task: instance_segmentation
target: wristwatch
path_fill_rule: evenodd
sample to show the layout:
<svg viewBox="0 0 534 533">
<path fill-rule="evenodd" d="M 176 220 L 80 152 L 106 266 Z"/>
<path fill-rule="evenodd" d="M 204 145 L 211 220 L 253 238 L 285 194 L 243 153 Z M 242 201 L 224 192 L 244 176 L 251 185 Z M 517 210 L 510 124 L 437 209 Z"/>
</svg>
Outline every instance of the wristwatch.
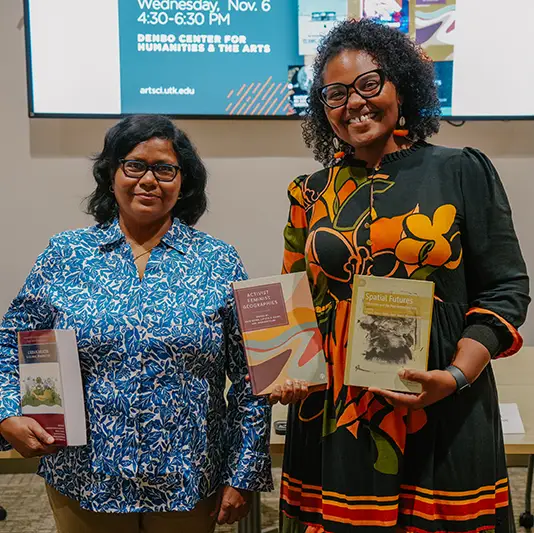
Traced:
<svg viewBox="0 0 534 533">
<path fill-rule="evenodd" d="M 456 381 L 457 387 L 456 393 L 458 394 L 466 389 L 470 388 L 471 385 L 467 379 L 462 371 L 457 367 L 453 365 L 450 365 L 444 369 L 449 372 L 453 377 Z"/>
</svg>

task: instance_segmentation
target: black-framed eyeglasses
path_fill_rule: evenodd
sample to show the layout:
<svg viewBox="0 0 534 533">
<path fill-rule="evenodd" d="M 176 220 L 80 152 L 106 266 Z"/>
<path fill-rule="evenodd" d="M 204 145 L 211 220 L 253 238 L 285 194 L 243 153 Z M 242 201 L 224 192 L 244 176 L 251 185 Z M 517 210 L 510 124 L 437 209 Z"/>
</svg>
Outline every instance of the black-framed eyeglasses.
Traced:
<svg viewBox="0 0 534 533">
<path fill-rule="evenodd" d="M 129 178 L 136 179 L 140 179 L 150 170 L 153 174 L 156 180 L 162 182 L 172 182 L 176 177 L 179 171 L 181 170 L 179 166 L 165 163 L 157 163 L 152 165 L 140 160 L 133 160 L 121 159 L 119 160 L 123 173 Z"/>
<path fill-rule="evenodd" d="M 326 85 L 320 88 L 319 95 L 322 102 L 328 107 L 332 109 L 338 108 L 346 105 L 350 95 L 350 89 L 353 88 L 356 93 L 363 99 L 373 98 L 379 95 L 383 89 L 386 78 L 384 72 L 380 69 L 376 69 L 364 73 L 355 78 L 351 84 L 335 83 Z"/>
</svg>

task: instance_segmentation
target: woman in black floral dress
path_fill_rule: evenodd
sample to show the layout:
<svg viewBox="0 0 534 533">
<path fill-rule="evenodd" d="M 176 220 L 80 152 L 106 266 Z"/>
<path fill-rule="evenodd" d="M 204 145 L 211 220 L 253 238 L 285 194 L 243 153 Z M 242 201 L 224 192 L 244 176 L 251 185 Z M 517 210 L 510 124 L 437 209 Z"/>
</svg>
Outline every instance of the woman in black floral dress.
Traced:
<svg viewBox="0 0 534 533">
<path fill-rule="evenodd" d="M 488 158 L 474 148 L 450 149 L 429 144 L 424 140 L 439 130 L 439 108 L 432 64 L 414 44 L 398 31 L 365 20 L 339 24 L 319 47 L 304 138 L 326 168 L 308 176 L 300 176 L 289 186 L 290 214 L 285 233 L 284 273 L 307 270 L 330 371 L 327 389 L 313 393 L 290 407 L 281 496 L 283 533 L 376 531 L 449 532 L 508 531 L 508 482 L 496 389 L 490 359 L 514 354 L 523 344 L 517 329 L 524 321 L 529 301 L 529 283 L 502 183 Z M 402 377 L 422 383 L 423 393 L 415 395 L 346 386 L 343 381 L 353 278 L 356 274 L 429 280 L 435 283 L 435 301 L 428 372 L 406 371 Z M 287 394 L 275 393 L 270 400 L 288 400 Z"/>
</svg>

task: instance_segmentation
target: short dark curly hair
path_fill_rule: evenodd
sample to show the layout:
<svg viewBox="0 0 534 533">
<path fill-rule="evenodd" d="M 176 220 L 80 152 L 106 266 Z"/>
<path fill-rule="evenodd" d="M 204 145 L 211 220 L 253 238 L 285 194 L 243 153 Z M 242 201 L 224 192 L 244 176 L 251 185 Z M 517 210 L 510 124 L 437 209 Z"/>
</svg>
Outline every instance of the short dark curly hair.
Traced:
<svg viewBox="0 0 534 533">
<path fill-rule="evenodd" d="M 319 45 L 313 68 L 313 81 L 310 92 L 308 108 L 302 127 L 304 140 L 307 146 L 312 149 L 316 160 L 327 166 L 333 163 L 335 149 L 333 145 L 334 134 L 327 119 L 324 108 L 319 96 L 319 91 L 323 84 L 323 74 L 326 64 L 333 58 L 345 50 L 358 50 L 366 52 L 374 59 L 383 70 L 388 80 L 392 82 L 403 100 L 402 111 L 412 141 L 423 140 L 439 131 L 440 107 L 432 62 L 416 44 L 400 31 L 367 19 L 344 21 L 335 26 Z M 345 152 L 353 147 L 344 146 Z"/>
<path fill-rule="evenodd" d="M 97 186 L 88 198 L 87 211 L 99 223 L 108 223 L 118 216 L 118 206 L 111 188 L 115 174 L 120 164 L 119 160 L 123 158 L 139 144 L 152 138 L 159 138 L 171 141 L 181 167 L 181 195 L 171 212 L 172 216 L 191 226 L 195 224 L 205 212 L 207 208 L 206 186 L 207 178 L 207 171 L 202 161 L 187 135 L 173 124 L 169 118 L 159 115 L 133 115 L 125 118 L 109 129 L 105 137 L 103 151 L 94 158 L 93 173 Z"/>
</svg>

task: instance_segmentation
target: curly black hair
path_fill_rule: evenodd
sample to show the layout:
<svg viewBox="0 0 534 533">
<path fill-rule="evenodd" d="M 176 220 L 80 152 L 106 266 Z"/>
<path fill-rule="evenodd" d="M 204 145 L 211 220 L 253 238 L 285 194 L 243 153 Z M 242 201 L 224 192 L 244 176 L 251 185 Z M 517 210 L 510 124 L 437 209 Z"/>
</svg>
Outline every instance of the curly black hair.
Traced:
<svg viewBox="0 0 534 533">
<path fill-rule="evenodd" d="M 330 60 L 345 50 L 357 50 L 367 52 L 378 64 L 385 74 L 387 79 L 393 83 L 403 100 L 402 111 L 412 141 L 423 140 L 439 131 L 440 107 L 432 62 L 416 44 L 400 31 L 367 19 L 344 21 L 335 26 L 325 37 L 319 46 L 313 67 L 313 82 L 311 87 L 307 112 L 302 126 L 304 143 L 312 149 L 316 160 L 327 166 L 333 163 L 335 149 L 333 145 L 334 134 L 327 119 L 324 108 L 319 96 L 319 91 L 323 84 L 323 74 L 325 67 Z M 353 148 L 342 144 L 345 151 L 351 152 Z"/>
<path fill-rule="evenodd" d="M 205 212 L 207 208 L 206 186 L 207 178 L 207 171 L 195 148 L 186 134 L 175 126 L 169 118 L 159 115 L 133 115 L 125 118 L 109 129 L 106 135 L 102 152 L 94 158 L 93 174 L 97 187 L 88 198 L 87 213 L 93 216 L 96 221 L 103 224 L 111 222 L 118 214 L 118 206 L 114 194 L 111 190 L 115 174 L 120 164 L 119 160 L 123 158 L 139 144 L 152 138 L 166 139 L 171 141 L 180 165 L 182 182 L 180 191 L 181 195 L 171 212 L 172 217 L 178 218 L 185 224 L 193 226 Z"/>
</svg>

